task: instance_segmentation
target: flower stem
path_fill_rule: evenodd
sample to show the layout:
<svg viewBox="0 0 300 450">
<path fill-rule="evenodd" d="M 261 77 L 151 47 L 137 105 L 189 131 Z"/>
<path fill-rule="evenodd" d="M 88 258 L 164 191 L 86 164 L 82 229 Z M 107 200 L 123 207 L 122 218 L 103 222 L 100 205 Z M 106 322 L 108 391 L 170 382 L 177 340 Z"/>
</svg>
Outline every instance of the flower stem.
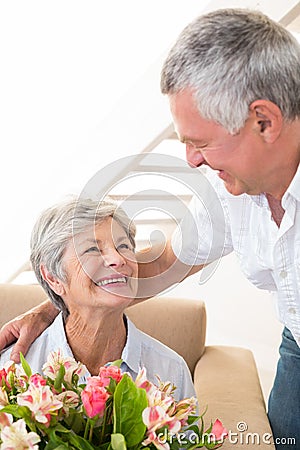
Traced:
<svg viewBox="0 0 300 450">
<path fill-rule="evenodd" d="M 110 415 L 111 409 L 111 405 L 108 405 L 105 409 L 102 423 L 102 427 L 100 437 L 100 444 L 104 442 L 105 435 L 107 422 Z"/>
<path fill-rule="evenodd" d="M 91 424 L 89 432 L 89 442 L 92 442 L 93 431 L 94 427 L 94 420 Z"/>
<path fill-rule="evenodd" d="M 87 439 L 89 428 L 90 423 L 89 418 L 86 423 L 84 434 L 84 439 Z"/>
</svg>

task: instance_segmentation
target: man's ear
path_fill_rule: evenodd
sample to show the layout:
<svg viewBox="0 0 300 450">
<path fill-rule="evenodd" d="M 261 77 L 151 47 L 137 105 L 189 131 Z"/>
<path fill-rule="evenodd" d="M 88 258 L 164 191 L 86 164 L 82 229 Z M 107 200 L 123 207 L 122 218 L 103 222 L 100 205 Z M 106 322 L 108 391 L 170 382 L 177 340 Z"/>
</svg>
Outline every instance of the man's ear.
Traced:
<svg viewBox="0 0 300 450">
<path fill-rule="evenodd" d="M 250 113 L 254 119 L 257 130 L 262 136 L 266 143 L 272 143 L 276 141 L 280 134 L 282 129 L 283 122 L 283 118 L 282 113 L 279 107 L 274 103 L 270 101 L 266 100 L 255 100 L 250 106 Z"/>
<path fill-rule="evenodd" d="M 61 296 L 66 293 L 65 292 L 65 288 L 63 283 L 49 272 L 47 268 L 42 264 L 41 263 L 40 270 L 41 274 L 43 278 L 48 284 L 50 287 L 57 295 Z"/>
</svg>

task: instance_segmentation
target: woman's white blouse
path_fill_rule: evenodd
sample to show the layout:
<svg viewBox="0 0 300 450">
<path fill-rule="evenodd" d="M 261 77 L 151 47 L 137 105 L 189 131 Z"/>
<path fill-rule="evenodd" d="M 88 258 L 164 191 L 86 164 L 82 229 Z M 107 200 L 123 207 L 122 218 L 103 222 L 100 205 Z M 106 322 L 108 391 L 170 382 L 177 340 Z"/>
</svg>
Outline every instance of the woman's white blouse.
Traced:
<svg viewBox="0 0 300 450">
<path fill-rule="evenodd" d="M 170 381 L 177 387 L 174 397 L 178 400 L 188 397 L 196 396 L 190 372 L 183 358 L 165 345 L 137 329 L 131 321 L 126 317 L 127 321 L 127 340 L 121 356 L 123 362 L 121 366 L 122 372 L 129 372 L 132 376 L 134 380 L 140 368 L 145 367 L 147 370 L 147 378 L 154 383 L 158 382 L 156 376 L 157 374 L 162 381 Z M 42 368 L 46 360 L 49 353 L 60 348 L 65 356 L 73 356 L 70 346 L 68 345 L 63 322 L 62 314 L 60 313 L 55 320 L 34 342 L 31 346 L 26 356 L 26 359 L 31 367 L 33 374 L 37 372 L 42 374 Z M 0 369 L 10 359 L 11 347 L 9 347 L 0 354 Z M 91 352 L 97 352 L 98 348 L 91 348 Z M 80 381 L 85 382 L 84 378 Z"/>
</svg>

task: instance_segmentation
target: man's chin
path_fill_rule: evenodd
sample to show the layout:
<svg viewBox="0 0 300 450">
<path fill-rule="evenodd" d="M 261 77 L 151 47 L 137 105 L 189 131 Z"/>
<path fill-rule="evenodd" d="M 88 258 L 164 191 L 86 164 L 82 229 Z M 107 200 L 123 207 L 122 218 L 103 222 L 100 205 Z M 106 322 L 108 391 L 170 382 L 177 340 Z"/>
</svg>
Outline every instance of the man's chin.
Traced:
<svg viewBox="0 0 300 450">
<path fill-rule="evenodd" d="M 252 196 L 260 195 L 262 193 L 261 192 L 249 187 L 245 186 L 237 185 L 239 184 L 224 183 L 226 189 L 231 195 L 235 196 L 239 196 L 245 194 Z"/>
<path fill-rule="evenodd" d="M 247 193 L 246 189 L 241 186 L 238 185 L 238 184 L 230 182 L 224 182 L 225 187 L 228 192 L 232 195 L 234 196 L 238 196 Z"/>
</svg>

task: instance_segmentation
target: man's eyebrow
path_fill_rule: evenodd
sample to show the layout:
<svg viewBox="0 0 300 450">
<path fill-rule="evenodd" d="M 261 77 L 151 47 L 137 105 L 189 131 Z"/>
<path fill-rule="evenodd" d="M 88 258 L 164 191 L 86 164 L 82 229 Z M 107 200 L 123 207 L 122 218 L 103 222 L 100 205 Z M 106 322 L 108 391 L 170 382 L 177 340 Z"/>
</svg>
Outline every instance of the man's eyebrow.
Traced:
<svg viewBox="0 0 300 450">
<path fill-rule="evenodd" d="M 179 140 L 180 142 L 185 144 L 189 143 L 196 146 L 206 145 L 206 142 L 202 139 L 194 139 L 184 136 L 182 137 L 180 137 Z"/>
<path fill-rule="evenodd" d="M 178 137 L 178 138 L 180 142 L 186 144 L 184 143 L 189 143 L 193 141 L 193 140 L 185 136 L 181 137 Z"/>
</svg>

